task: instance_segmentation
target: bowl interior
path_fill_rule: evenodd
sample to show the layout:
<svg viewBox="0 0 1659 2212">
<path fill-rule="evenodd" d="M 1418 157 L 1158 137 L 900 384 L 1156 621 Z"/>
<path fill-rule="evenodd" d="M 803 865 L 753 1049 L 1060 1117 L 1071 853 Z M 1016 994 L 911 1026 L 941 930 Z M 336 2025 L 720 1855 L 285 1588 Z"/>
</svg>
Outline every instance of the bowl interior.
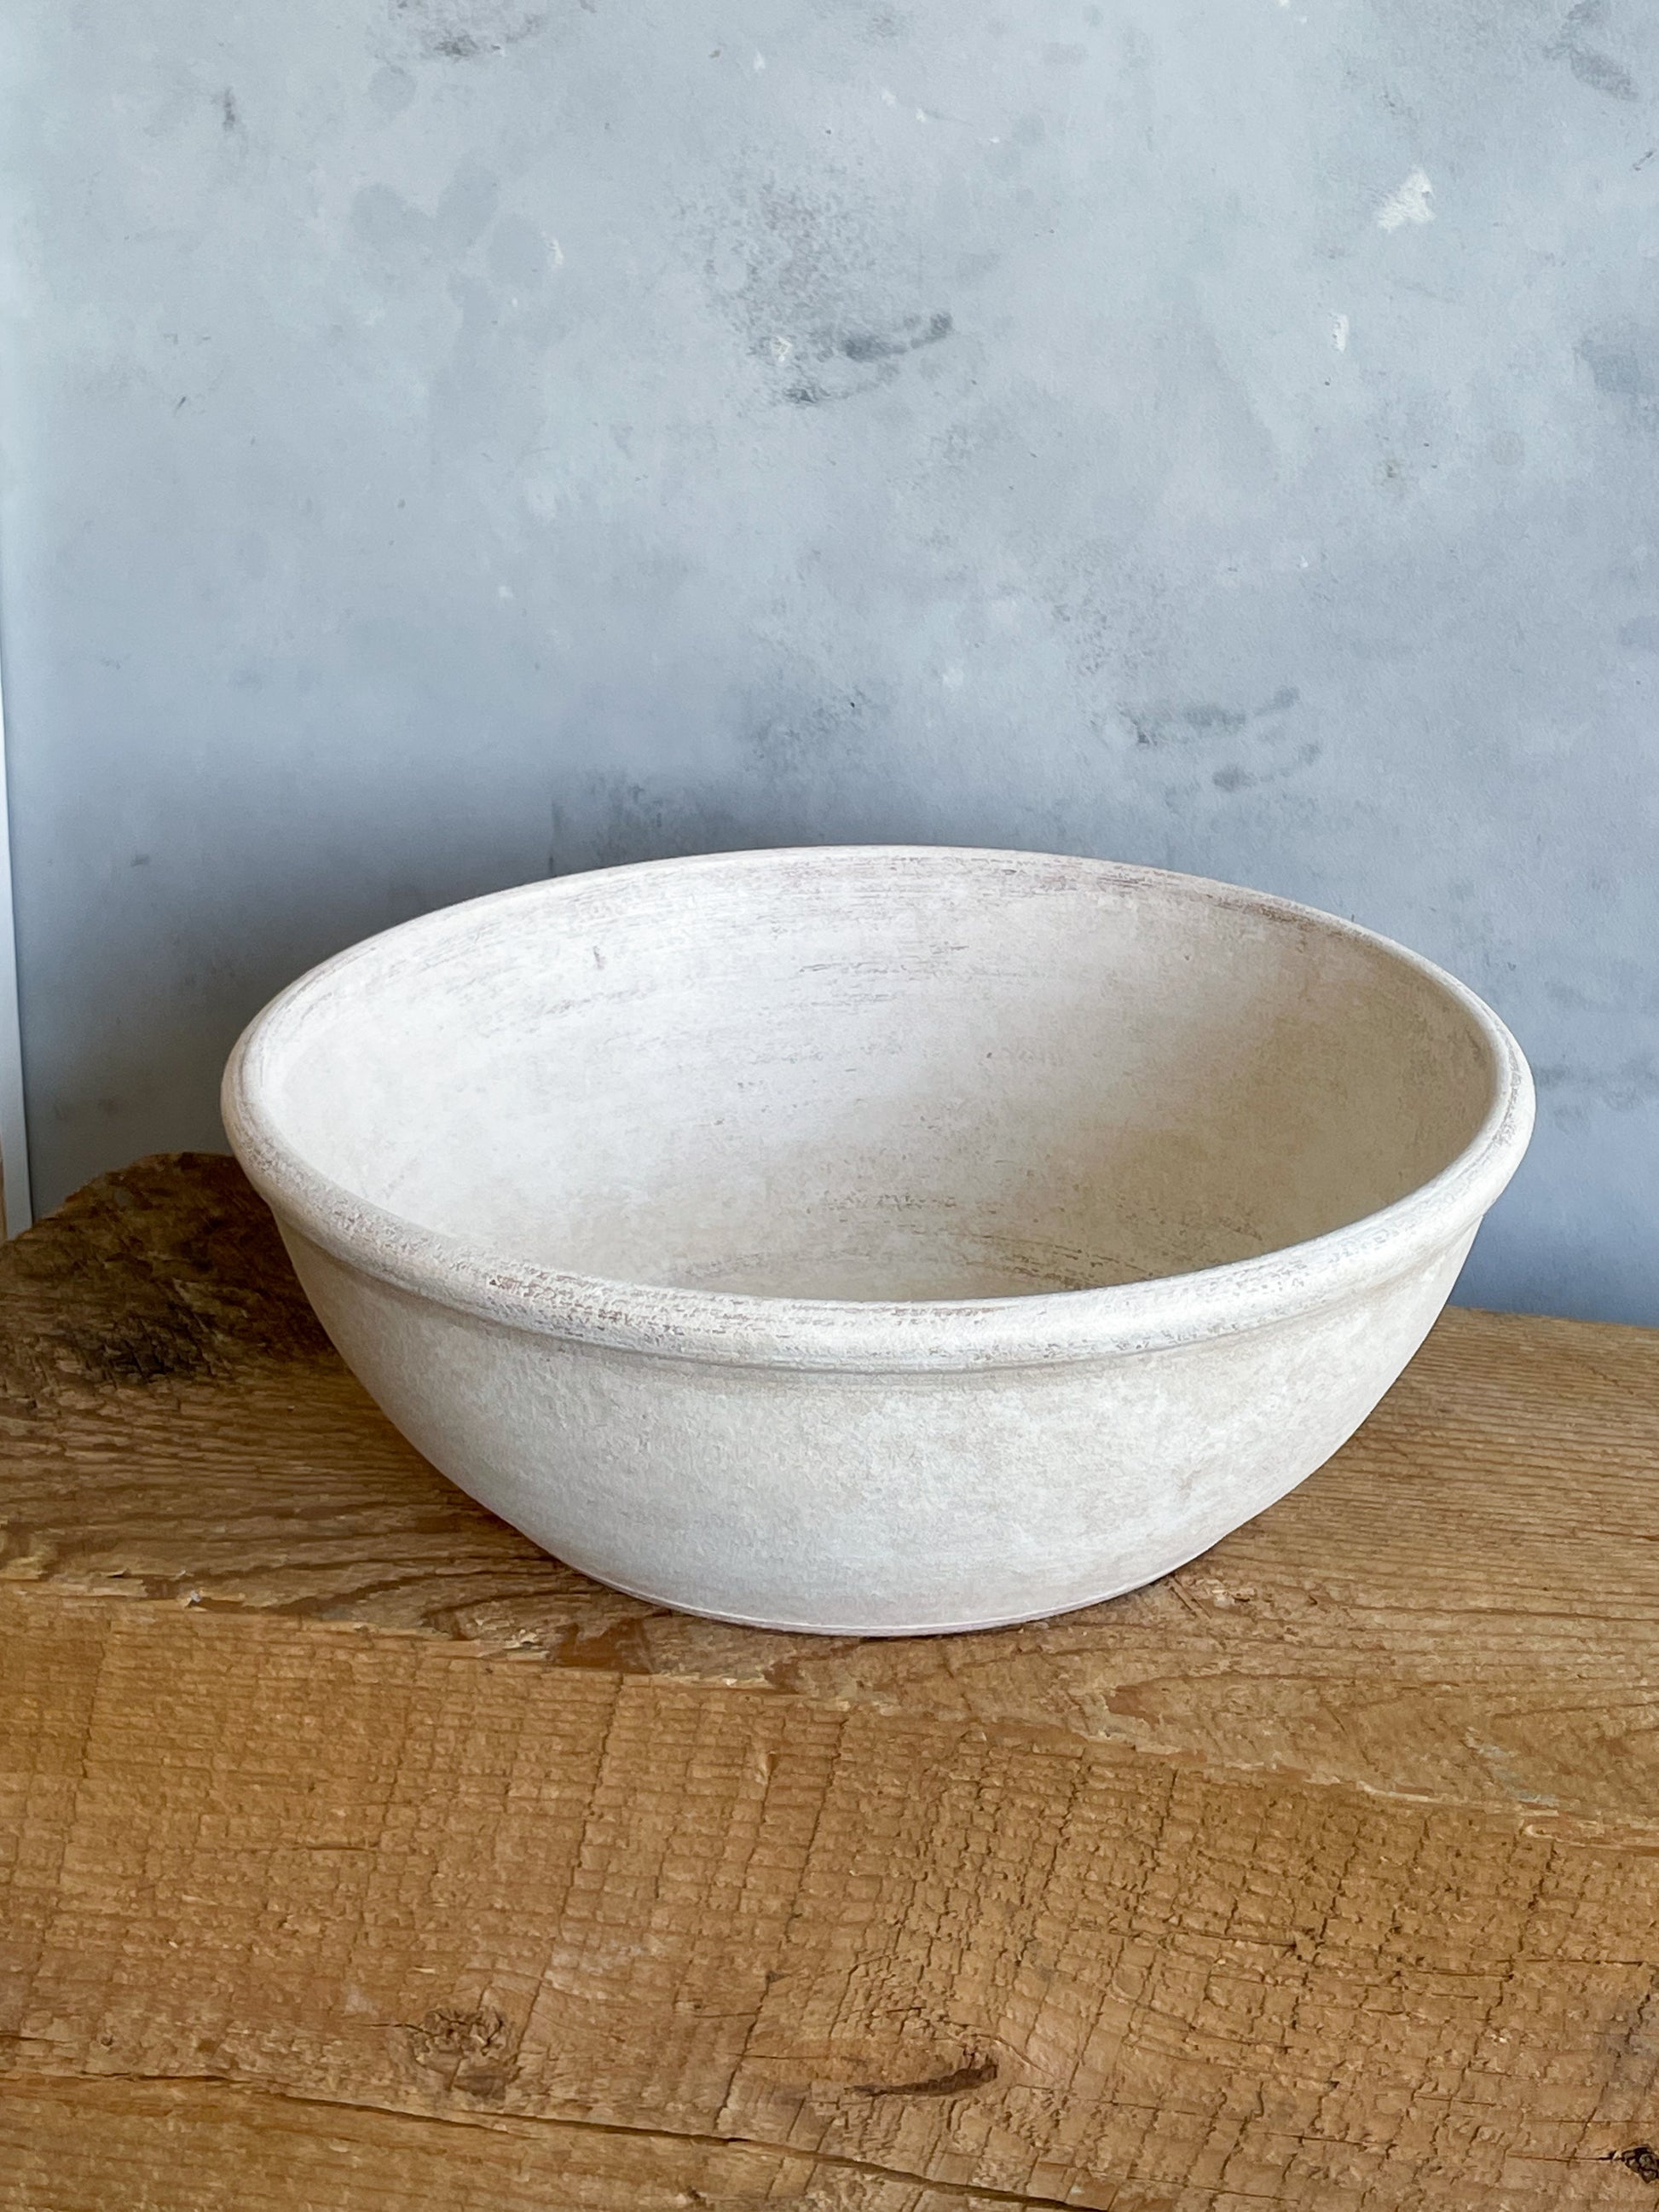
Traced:
<svg viewBox="0 0 1659 2212">
<path fill-rule="evenodd" d="M 1123 1283 L 1251 1257 L 1348 1224 L 1406 1195 L 1450 1164 L 1477 1134 L 1498 1081 L 1492 1046 L 1468 1005 L 1409 957 L 1318 916 L 1192 879 L 1040 856 L 859 849 L 741 855 L 566 878 L 428 917 L 369 943 L 307 979 L 268 1018 L 258 1057 L 258 1108 L 278 1142 L 353 1194 L 495 1256 L 611 1279 L 789 1297 L 892 1300 L 982 1298 Z"/>
</svg>

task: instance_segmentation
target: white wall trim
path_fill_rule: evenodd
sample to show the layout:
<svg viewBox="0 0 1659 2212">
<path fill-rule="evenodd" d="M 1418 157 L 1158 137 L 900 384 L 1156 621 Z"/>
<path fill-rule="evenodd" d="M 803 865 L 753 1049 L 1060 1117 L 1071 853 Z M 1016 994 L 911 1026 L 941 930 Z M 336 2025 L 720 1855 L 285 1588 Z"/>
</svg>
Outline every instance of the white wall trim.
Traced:
<svg viewBox="0 0 1659 2212">
<path fill-rule="evenodd" d="M 0 1168 L 3 1172 L 6 1236 L 16 1235 L 33 1220 L 24 1094 L 7 784 L 3 693 L 0 690 Z"/>
</svg>

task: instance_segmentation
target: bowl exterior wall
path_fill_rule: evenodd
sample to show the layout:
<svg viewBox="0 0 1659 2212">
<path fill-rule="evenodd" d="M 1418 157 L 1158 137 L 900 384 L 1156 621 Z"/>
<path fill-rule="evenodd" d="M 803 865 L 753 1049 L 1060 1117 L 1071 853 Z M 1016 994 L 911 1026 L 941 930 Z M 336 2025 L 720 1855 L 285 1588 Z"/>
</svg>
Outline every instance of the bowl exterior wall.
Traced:
<svg viewBox="0 0 1659 2212">
<path fill-rule="evenodd" d="M 281 1221 L 299 1277 L 337 1349 L 396 1426 L 451 1480 L 550 1552 L 599 1581 L 674 1607 L 763 1626 L 828 1633 L 901 1635 L 988 1626 L 1062 1612 L 1140 1586 L 1205 1550 L 1299 1483 L 1345 1442 L 1400 1373 L 1446 1302 L 1477 1224 L 1458 1224 L 1434 1251 L 1341 1298 L 1272 1323 L 1164 1349 L 1051 1364 L 926 1372 L 840 1371 L 652 1356 L 507 1326 L 409 1293 L 346 1265 Z"/>
</svg>

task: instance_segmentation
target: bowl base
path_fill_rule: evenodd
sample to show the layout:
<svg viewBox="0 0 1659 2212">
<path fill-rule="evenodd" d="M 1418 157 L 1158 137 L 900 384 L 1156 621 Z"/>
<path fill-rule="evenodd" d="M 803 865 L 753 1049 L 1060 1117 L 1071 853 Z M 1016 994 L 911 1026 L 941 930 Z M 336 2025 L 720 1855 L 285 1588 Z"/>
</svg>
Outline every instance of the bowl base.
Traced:
<svg viewBox="0 0 1659 2212">
<path fill-rule="evenodd" d="M 1213 1548 L 1223 1539 L 1215 1538 L 1148 1574 L 1137 1576 L 1087 1596 L 1054 1606 L 963 1620 L 897 1625 L 861 1623 L 832 1624 L 777 1620 L 695 1605 L 608 1577 L 591 1576 L 607 1588 L 661 1609 L 713 1621 L 780 1633 L 843 1638 L 897 1638 L 981 1633 L 1065 1617 L 1151 1586 Z"/>
</svg>

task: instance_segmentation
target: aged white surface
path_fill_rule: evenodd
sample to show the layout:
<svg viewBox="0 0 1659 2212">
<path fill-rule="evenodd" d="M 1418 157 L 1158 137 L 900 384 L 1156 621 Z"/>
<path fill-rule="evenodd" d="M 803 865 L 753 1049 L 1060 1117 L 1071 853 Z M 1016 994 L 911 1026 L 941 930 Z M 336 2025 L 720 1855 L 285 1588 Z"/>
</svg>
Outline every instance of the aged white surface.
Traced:
<svg viewBox="0 0 1659 2212">
<path fill-rule="evenodd" d="M 1307 908 L 1199 879 L 1071 858 L 934 848 L 852 847 L 696 857 L 538 883 L 424 917 L 358 946 L 295 983 L 252 1024 L 227 1070 L 223 1111 L 240 1159 L 276 1211 L 303 1283 L 340 1351 L 399 1427 L 453 1480 L 564 1559 L 605 1581 L 678 1607 L 766 1625 L 886 1634 L 978 1626 L 1061 1611 L 1137 1585 L 1202 1550 L 1309 1474 L 1353 1431 L 1422 1340 L 1531 1132 L 1532 1084 L 1514 1039 L 1477 998 L 1401 947 Z"/>
</svg>

